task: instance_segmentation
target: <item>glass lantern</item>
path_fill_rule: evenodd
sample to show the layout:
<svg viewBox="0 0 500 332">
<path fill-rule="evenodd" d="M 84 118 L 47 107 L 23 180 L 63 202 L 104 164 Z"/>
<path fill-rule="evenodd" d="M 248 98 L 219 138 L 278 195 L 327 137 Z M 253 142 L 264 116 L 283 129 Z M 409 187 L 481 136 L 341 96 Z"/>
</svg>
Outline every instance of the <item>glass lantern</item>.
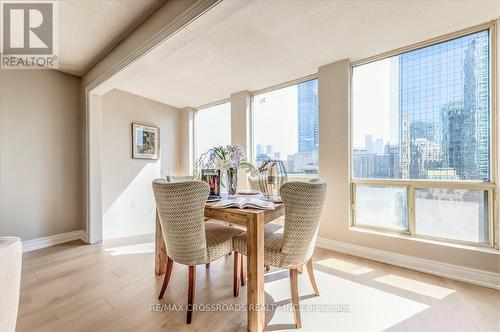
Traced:
<svg viewBox="0 0 500 332">
<path fill-rule="evenodd" d="M 262 192 L 264 196 L 264 199 L 275 202 L 281 202 L 281 198 L 279 189 L 283 184 L 287 182 L 287 174 L 285 166 L 283 161 L 277 160 L 267 160 L 262 163 L 259 169 L 259 185 Z"/>
</svg>

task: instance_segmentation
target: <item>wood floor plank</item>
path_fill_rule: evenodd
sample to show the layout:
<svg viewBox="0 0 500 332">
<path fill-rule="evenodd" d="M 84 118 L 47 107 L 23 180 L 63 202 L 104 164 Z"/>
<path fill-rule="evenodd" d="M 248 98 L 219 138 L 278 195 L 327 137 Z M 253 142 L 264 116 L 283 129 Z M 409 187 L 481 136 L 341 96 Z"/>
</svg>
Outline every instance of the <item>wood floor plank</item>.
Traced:
<svg viewBox="0 0 500 332">
<path fill-rule="evenodd" d="M 187 267 L 174 263 L 172 277 L 162 301 L 156 300 L 163 278 L 152 273 L 155 255 L 147 250 L 154 240 L 152 235 L 106 241 L 101 244 L 89 246 L 77 241 L 24 254 L 18 322 L 18 331 L 201 331 L 246 331 L 246 311 L 194 311 L 192 325 L 185 325 L 186 311 L 158 309 L 157 305 L 185 305 L 187 301 Z M 317 249 L 313 260 L 320 296 L 314 298 L 307 276 L 299 276 L 299 289 L 300 303 L 306 305 L 348 304 L 352 309 L 344 314 L 325 311 L 310 312 L 302 310 L 302 330 L 364 331 L 369 330 L 402 331 L 453 331 L 464 330 L 499 331 L 500 291 L 454 281 L 322 249 Z M 226 309 L 246 303 L 246 286 L 242 287 L 239 298 L 233 297 L 232 287 L 233 257 L 224 257 L 212 263 L 209 269 L 201 265 L 197 271 L 195 305 L 226 305 Z M 266 303 L 278 306 L 265 314 L 269 330 L 293 329 L 293 314 L 286 311 L 286 304 L 290 302 L 289 280 L 286 272 L 274 268 L 266 274 Z"/>
<path fill-rule="evenodd" d="M 480 331 L 500 331 L 500 291 L 496 291 L 483 287 L 466 284 L 465 283 L 448 280 L 449 283 L 458 290 L 457 294 L 460 298 L 461 302 L 466 309 L 471 318 Z"/>
</svg>

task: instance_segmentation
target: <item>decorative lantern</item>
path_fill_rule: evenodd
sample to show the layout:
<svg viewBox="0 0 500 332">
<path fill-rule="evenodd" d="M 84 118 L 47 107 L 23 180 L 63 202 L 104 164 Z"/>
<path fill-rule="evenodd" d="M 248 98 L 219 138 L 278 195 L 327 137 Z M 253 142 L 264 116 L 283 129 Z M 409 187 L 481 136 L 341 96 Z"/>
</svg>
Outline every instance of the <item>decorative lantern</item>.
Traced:
<svg viewBox="0 0 500 332">
<path fill-rule="evenodd" d="M 259 169 L 259 183 L 261 190 L 264 195 L 264 199 L 271 201 L 277 202 L 281 202 L 281 198 L 279 190 L 282 185 L 287 182 L 287 173 L 285 167 L 284 162 L 279 160 L 265 160 Z"/>
</svg>

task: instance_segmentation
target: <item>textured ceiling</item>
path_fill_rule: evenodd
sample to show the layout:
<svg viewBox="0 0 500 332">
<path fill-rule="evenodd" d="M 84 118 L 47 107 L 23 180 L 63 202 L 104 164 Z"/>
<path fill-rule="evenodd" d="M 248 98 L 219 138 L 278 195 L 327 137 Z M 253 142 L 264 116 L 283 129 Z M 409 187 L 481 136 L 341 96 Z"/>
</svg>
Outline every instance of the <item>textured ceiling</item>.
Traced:
<svg viewBox="0 0 500 332">
<path fill-rule="evenodd" d="M 94 65 L 153 12 L 163 4 L 166 0 L 65 0 L 58 3 L 59 18 L 58 22 L 59 40 L 59 70 L 68 73 L 81 76 Z"/>
<path fill-rule="evenodd" d="M 116 79 L 113 87 L 178 107 L 197 106 L 228 98 L 232 93 L 244 90 L 253 91 L 312 74 L 322 65 L 346 58 L 357 60 L 492 20 L 500 16 L 500 1 L 296 1 L 292 0 L 262 1 L 250 1 L 226 0 L 219 4 L 165 42 L 152 52 L 129 68 L 129 73 Z"/>
</svg>

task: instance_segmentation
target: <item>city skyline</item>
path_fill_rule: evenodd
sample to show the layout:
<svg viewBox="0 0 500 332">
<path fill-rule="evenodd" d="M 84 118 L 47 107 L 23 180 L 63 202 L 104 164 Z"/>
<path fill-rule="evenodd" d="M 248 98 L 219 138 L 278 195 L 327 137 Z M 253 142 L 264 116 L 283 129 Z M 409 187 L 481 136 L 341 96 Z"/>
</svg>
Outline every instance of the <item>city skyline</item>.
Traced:
<svg viewBox="0 0 500 332">
<path fill-rule="evenodd" d="M 374 125 L 383 121 L 388 133 L 373 133 L 361 118 L 371 109 L 364 104 L 356 109 L 360 114 L 354 113 L 355 144 L 353 150 L 353 166 L 354 176 L 360 178 L 387 178 L 453 180 L 489 180 L 489 71 L 488 56 L 489 52 L 488 31 L 482 31 L 473 34 L 399 55 L 385 60 L 383 66 L 375 63 L 372 73 L 369 68 L 364 68 L 359 72 L 354 71 L 354 91 L 362 95 L 383 67 L 389 83 L 381 84 L 386 86 L 384 106 L 389 106 L 382 118 L 374 121 Z M 371 67 L 371 63 L 362 67 Z M 355 93 L 354 106 L 357 101 Z M 383 153 L 379 145 L 383 146 Z"/>
<path fill-rule="evenodd" d="M 296 113 L 296 121 L 292 127 L 286 128 L 288 143 L 295 141 L 295 147 L 287 151 L 282 151 L 277 145 L 283 142 L 283 132 L 280 132 L 281 138 L 274 140 L 268 140 L 264 141 L 260 135 L 256 133 L 255 156 L 255 163 L 260 164 L 263 160 L 273 159 L 284 160 L 288 173 L 301 173 L 318 174 L 318 168 L 319 124 L 318 121 L 318 88 L 317 80 L 310 80 L 290 87 L 274 91 L 264 96 L 260 96 L 258 105 L 273 104 L 274 108 L 266 107 L 262 109 L 257 108 L 257 116 L 268 110 L 267 115 L 274 113 L 284 112 L 283 116 L 290 116 L 290 113 Z M 285 108 L 285 103 L 277 103 L 285 98 L 290 103 L 294 104 L 293 108 Z M 262 133 L 262 124 L 256 121 L 255 129 Z M 267 121 L 266 125 L 273 124 Z"/>
</svg>

